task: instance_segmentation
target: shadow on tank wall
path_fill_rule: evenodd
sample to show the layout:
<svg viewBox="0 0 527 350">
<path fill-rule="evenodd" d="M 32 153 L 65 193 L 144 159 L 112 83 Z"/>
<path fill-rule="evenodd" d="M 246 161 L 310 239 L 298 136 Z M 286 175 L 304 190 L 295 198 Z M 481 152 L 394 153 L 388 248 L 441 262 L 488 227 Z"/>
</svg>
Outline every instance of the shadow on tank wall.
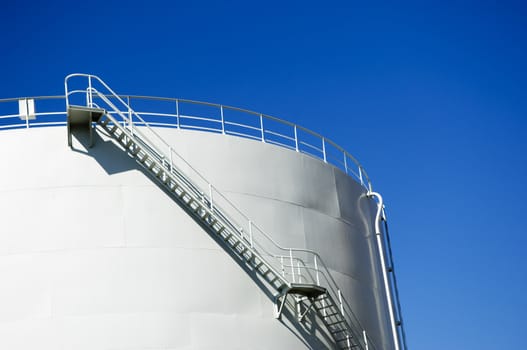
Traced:
<svg viewBox="0 0 527 350">
<path fill-rule="evenodd" d="M 88 129 L 80 129 L 72 130 L 72 136 L 77 142 L 72 144 L 72 150 L 90 157 L 94 159 L 108 175 L 112 175 L 132 170 L 142 171 L 142 167 L 132 158 L 126 155 L 123 150 L 112 141 L 106 133 L 98 129 L 93 134 L 93 140 L 90 139 L 90 133 Z M 101 136 L 101 132 L 105 136 L 106 140 Z"/>
<path fill-rule="evenodd" d="M 71 149 L 75 152 L 88 156 L 94 159 L 109 176 L 136 169 L 147 177 L 185 212 L 211 237 L 224 252 L 228 254 L 231 258 L 257 286 L 264 294 L 270 302 L 268 307 L 272 308 L 277 296 L 273 287 L 269 285 L 247 261 L 224 243 L 222 237 L 196 217 L 195 213 L 190 210 L 181 199 L 170 192 L 140 163 L 129 154 L 119 145 L 103 130 L 95 128 L 91 134 L 89 129 L 79 128 L 71 131 L 74 141 Z M 285 303 L 284 309 L 278 321 L 293 334 L 309 349 L 323 349 L 328 348 L 328 344 L 332 344 L 333 340 L 319 317 L 313 309 L 299 323 L 297 313 L 297 304 L 289 297 Z M 214 297 L 214 286 L 210 286 L 210 295 Z M 192 293 L 192 289 L 188 289 L 188 293 Z"/>
</svg>

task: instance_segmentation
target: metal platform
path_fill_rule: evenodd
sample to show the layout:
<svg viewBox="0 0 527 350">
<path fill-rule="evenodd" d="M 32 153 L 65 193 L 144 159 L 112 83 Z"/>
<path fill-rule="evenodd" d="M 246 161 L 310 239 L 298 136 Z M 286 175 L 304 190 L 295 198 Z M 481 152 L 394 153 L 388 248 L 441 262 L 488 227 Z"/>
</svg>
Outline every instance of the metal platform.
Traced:
<svg viewBox="0 0 527 350">
<path fill-rule="evenodd" d="M 68 146 L 72 147 L 72 134 L 78 131 L 87 131 L 89 134 L 89 147 L 93 147 L 93 129 L 92 124 L 98 122 L 100 119 L 106 112 L 104 109 L 98 108 L 92 108 L 84 106 L 69 105 L 67 111 L 67 126 Z"/>
</svg>

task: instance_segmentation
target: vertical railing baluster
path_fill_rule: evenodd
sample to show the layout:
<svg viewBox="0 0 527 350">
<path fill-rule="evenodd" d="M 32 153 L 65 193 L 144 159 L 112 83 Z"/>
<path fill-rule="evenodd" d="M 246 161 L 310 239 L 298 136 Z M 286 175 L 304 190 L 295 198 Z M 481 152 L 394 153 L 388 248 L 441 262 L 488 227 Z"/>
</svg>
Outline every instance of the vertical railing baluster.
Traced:
<svg viewBox="0 0 527 350">
<path fill-rule="evenodd" d="M 325 142 L 325 138 L 322 138 L 322 144 L 323 158 L 324 162 L 326 162 L 327 164 L 326 149 Z"/>
<path fill-rule="evenodd" d="M 176 99 L 176 125 L 179 130 L 180 128 L 180 122 L 179 105 L 179 99 Z"/>
<path fill-rule="evenodd" d="M 212 184 L 209 183 L 209 195 L 210 205 L 210 209 L 213 210 L 213 191 Z"/>
<path fill-rule="evenodd" d="M 29 128 L 29 105 L 27 97 L 25 100 L 25 110 L 26 114 L 25 112 L 26 122 L 26 128 Z"/>
<path fill-rule="evenodd" d="M 251 249 L 253 246 L 253 239 L 252 226 L 252 222 L 253 221 L 249 220 L 249 236 Z"/>
<path fill-rule="evenodd" d="M 317 285 L 321 286 L 320 285 L 319 276 L 319 272 L 317 262 L 317 257 L 315 254 L 314 259 L 314 264 L 316 273 L 316 277 Z"/>
<path fill-rule="evenodd" d="M 263 121 L 263 115 L 261 114 L 259 115 L 260 119 L 260 125 L 261 137 L 261 141 L 265 143 L 265 135 Z"/>
<path fill-rule="evenodd" d="M 173 163 L 172 154 L 173 152 L 171 147 L 169 145 L 169 155 L 170 163 L 169 167 L 171 174 L 172 172 Z"/>
<path fill-rule="evenodd" d="M 362 167 L 360 166 L 358 167 L 359 173 L 359 179 L 362 186 L 364 185 L 362 173 Z"/>
<path fill-rule="evenodd" d="M 299 146 L 297 132 L 297 127 L 298 126 L 294 125 L 294 134 L 295 144 L 295 148 L 298 153 L 299 150 Z"/>
<path fill-rule="evenodd" d="M 131 106 L 130 100 L 130 96 L 127 96 L 128 115 L 129 121 L 129 127 L 131 135 L 133 136 L 133 118 Z"/>
<path fill-rule="evenodd" d="M 223 105 L 220 106 L 221 118 L 221 128 L 222 134 L 226 135 L 225 134 L 225 127 L 224 116 L 224 112 Z"/>
<path fill-rule="evenodd" d="M 298 282 L 301 283 L 302 283 L 301 277 L 302 279 L 302 277 L 300 269 L 300 261 L 297 261 L 297 266 Z"/>
<path fill-rule="evenodd" d="M 293 260 L 293 256 L 292 249 L 289 249 L 290 255 L 290 260 L 292 276 L 293 283 L 295 283 L 296 282 L 295 277 L 294 264 Z"/>
<path fill-rule="evenodd" d="M 344 316 L 344 312 L 342 299 L 342 295 L 340 289 L 338 289 L 338 297 L 340 305 L 341 314 Z"/>
<path fill-rule="evenodd" d="M 88 79 L 88 86 L 87 101 L 88 107 L 92 107 L 93 100 L 92 93 L 92 84 L 91 77 L 89 74 Z"/>
<path fill-rule="evenodd" d="M 347 161 L 347 157 L 346 152 L 343 152 L 344 157 L 344 161 L 345 173 L 348 174 Z"/>
</svg>

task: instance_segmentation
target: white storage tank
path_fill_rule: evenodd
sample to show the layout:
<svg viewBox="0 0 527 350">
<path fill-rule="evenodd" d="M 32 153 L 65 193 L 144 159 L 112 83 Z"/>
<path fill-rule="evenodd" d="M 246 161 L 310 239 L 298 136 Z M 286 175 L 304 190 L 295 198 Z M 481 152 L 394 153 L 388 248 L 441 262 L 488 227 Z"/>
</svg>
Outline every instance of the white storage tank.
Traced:
<svg viewBox="0 0 527 350">
<path fill-rule="evenodd" d="M 17 99 L 0 102 L 0 155 L 5 165 L 0 176 L 0 279 L 0 349 L 400 349 L 404 346 L 399 312 L 393 288 L 389 258 L 379 247 L 376 233 L 383 234 L 377 200 L 372 194 L 367 175 L 353 158 L 327 140 L 296 126 L 267 116 L 226 107 L 173 99 L 119 97 L 95 76 L 70 75 L 65 98 Z M 47 102 L 54 107 L 39 111 Z M 77 81 L 85 86 L 72 88 Z M 341 152 L 341 161 L 333 157 Z"/>
</svg>

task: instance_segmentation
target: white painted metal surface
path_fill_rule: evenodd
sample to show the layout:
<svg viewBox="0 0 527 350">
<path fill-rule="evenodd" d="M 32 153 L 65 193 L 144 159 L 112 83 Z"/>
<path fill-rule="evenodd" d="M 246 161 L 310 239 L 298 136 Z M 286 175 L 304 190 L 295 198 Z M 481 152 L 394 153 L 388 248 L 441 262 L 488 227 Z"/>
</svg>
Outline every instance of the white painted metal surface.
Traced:
<svg viewBox="0 0 527 350">
<path fill-rule="evenodd" d="M 4 173 L 1 177 L 0 209 L 6 216 L 0 227 L 0 278 L 6 277 L 12 290 L 0 295 L 0 307 L 8 310 L 4 324 L 0 318 L 0 348 L 28 349 L 38 344 L 39 348 L 84 348 L 81 341 L 92 331 L 98 339 L 85 340 L 86 348 L 119 348 L 126 349 L 167 348 L 201 349 L 212 348 L 324 348 L 332 346 L 326 330 L 308 315 L 300 325 L 292 313 L 278 321 L 272 317 L 273 299 L 194 221 L 163 192 L 104 133 L 98 132 L 94 149 L 85 149 L 79 140 L 74 140 L 76 152 L 67 151 L 63 128 L 30 129 L 0 132 L 0 144 L 14 146 L 0 148 L 0 154 L 18 170 L 29 164 L 40 172 Z M 293 148 L 273 142 L 255 142 L 241 137 L 228 137 L 228 123 L 221 105 L 221 134 L 199 133 L 181 129 L 180 100 L 175 100 L 177 128 L 160 128 L 155 131 L 184 159 L 192 163 L 193 170 L 209 180 L 205 190 L 212 206 L 222 195 L 251 218 L 245 231 L 252 245 L 255 228 L 272 234 L 271 239 L 284 246 L 317 251 L 340 288 L 338 294 L 350 301 L 348 306 L 359 318 L 367 349 L 392 349 L 389 310 L 375 243 L 375 204 L 367 195 L 369 179 L 364 186 L 362 167 L 358 166 L 357 182 L 347 175 L 346 157 L 344 152 L 344 172 L 299 151 L 300 138 L 294 125 Z M 172 326 L 164 323 L 157 333 L 138 320 L 149 320 L 159 325 L 166 321 L 195 335 L 191 337 L 179 333 L 175 342 Z M 131 341 L 120 338 L 114 320 L 118 318 L 123 333 L 141 328 Z M 28 212 L 16 212 L 28 202 L 43 210 L 31 211 L 36 220 L 23 220 Z M 303 279 L 301 265 L 287 264 L 293 279 Z M 48 334 L 47 342 L 41 337 L 34 343 L 25 338 L 38 327 L 36 334 Z M 31 283 L 18 283 L 16 270 L 30 277 Z M 262 115 L 258 116 L 262 141 L 266 141 Z M 322 138 L 322 160 L 327 161 L 326 139 Z M 9 151 L 23 144 L 36 144 L 15 153 Z M 215 334 L 219 338 L 209 344 L 205 338 Z M 105 334 L 103 324 L 114 326 Z M 15 265 L 20 258 L 27 263 L 22 266 Z M 43 111 L 41 116 L 51 116 L 52 112 Z M 43 125 L 62 122 L 46 120 Z"/>
<path fill-rule="evenodd" d="M 317 133 L 279 118 L 239 108 L 205 102 L 182 99 L 143 96 L 119 95 L 126 102 L 152 126 L 177 128 L 189 130 L 218 133 L 257 140 L 304 153 L 323 160 L 335 166 L 354 178 L 366 188 L 371 190 L 371 182 L 365 170 L 353 156 L 335 143 Z M 64 106 L 66 102 L 63 96 L 42 96 L 38 97 L 15 99 L 0 99 L 0 130 L 5 129 L 59 125 L 65 125 L 66 112 Z M 26 104 L 26 100 L 32 100 L 44 110 L 35 112 L 34 116 L 39 118 L 34 121 L 25 119 L 23 110 L 16 111 L 13 107 L 13 103 Z M 83 104 L 91 98 L 84 90 L 71 90 L 68 96 L 79 104 Z M 143 123 L 137 120 L 138 127 Z"/>
<path fill-rule="evenodd" d="M 77 145 L 78 152 L 71 152 L 65 145 L 65 130 L 61 128 L 12 130 L 0 134 L 1 152 L 3 159 L 9 160 L 12 169 L 41 169 L 37 177 L 32 171 L 2 173 L 0 205 L 3 216 L 0 233 L 0 276 L 5 287 L 0 292 L 0 309 L 4 310 L 0 324 L 0 348 L 19 349 L 41 348 L 134 349 L 160 348 L 207 349 L 259 348 L 287 349 L 328 347 L 321 330 L 312 333 L 285 318 L 283 324 L 273 318 L 273 303 L 225 252 L 193 221 L 103 135 L 88 152 Z M 372 258 L 373 246 L 372 221 L 375 210 L 359 185 L 339 171 L 312 158 L 270 145 L 237 138 L 160 128 L 160 133 L 224 191 L 234 203 L 242 207 L 278 240 L 288 245 L 318 248 L 361 318 L 368 333 L 380 349 L 390 349 L 389 343 L 383 344 L 383 339 L 390 339 L 377 262 Z M 40 147 L 25 147 L 29 143 Z"/>
</svg>

